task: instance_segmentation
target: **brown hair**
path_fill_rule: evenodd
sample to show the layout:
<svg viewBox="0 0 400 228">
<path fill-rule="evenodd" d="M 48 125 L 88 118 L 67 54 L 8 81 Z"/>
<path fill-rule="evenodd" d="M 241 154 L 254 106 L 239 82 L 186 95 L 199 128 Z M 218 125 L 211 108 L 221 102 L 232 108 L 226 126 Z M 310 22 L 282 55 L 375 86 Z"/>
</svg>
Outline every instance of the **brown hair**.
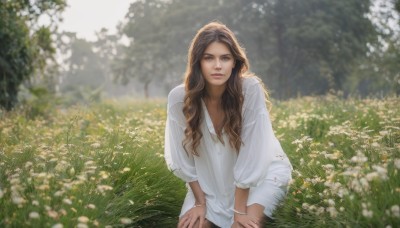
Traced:
<svg viewBox="0 0 400 228">
<path fill-rule="evenodd" d="M 218 22 L 211 22 L 200 29 L 193 39 L 188 52 L 188 61 L 185 76 L 185 94 L 183 112 L 186 119 L 185 139 L 183 141 L 183 145 L 186 152 L 190 151 L 194 155 L 199 156 L 197 148 L 203 135 L 199 127 L 201 122 L 201 114 L 202 110 L 201 101 L 206 92 L 205 87 L 205 80 L 202 75 L 200 61 L 206 48 L 213 42 L 219 42 L 225 44 L 230 50 L 235 61 L 235 65 L 231 75 L 227 82 L 226 88 L 222 96 L 222 106 L 225 116 L 223 123 L 223 128 L 228 135 L 230 145 L 239 152 L 242 142 L 241 136 L 242 124 L 242 114 L 241 116 L 243 102 L 242 85 L 242 78 L 249 69 L 249 64 L 243 48 L 239 44 L 233 32 L 223 24 Z M 217 132 L 219 140 L 224 143 L 221 136 L 222 132 Z"/>
</svg>

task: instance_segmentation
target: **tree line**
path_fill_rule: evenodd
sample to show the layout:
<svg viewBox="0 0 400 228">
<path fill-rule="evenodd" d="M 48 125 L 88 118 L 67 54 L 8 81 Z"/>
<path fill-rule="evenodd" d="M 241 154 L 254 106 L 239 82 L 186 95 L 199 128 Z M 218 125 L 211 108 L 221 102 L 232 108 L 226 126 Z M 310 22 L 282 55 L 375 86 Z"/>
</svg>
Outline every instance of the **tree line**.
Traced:
<svg viewBox="0 0 400 228">
<path fill-rule="evenodd" d="M 90 85 L 93 90 L 99 89 L 110 83 L 127 84 L 130 80 L 140 85 L 145 97 L 151 96 L 150 87 L 157 87 L 164 95 L 173 87 L 181 82 L 186 65 L 187 51 L 190 41 L 198 29 L 210 21 L 217 20 L 227 25 L 234 31 L 249 57 L 252 71 L 262 78 L 274 98 L 283 99 L 304 95 L 321 95 L 333 91 L 342 91 L 346 94 L 355 94 L 363 96 L 374 94 L 400 94 L 400 39 L 399 22 L 400 0 L 371 1 L 367 0 L 342 0 L 338 1 L 322 0 L 203 0 L 138 0 L 131 4 L 122 23 L 118 25 L 118 34 L 109 35 L 106 30 L 99 31 L 96 43 L 77 38 L 73 33 L 59 33 L 51 39 L 51 26 L 35 28 L 35 18 L 42 14 L 46 13 L 55 19 L 65 6 L 65 1 L 59 0 L 36 1 L 34 5 L 28 1 L 0 1 L 1 20 L 0 25 L 0 105 L 9 110 L 15 103 L 20 84 L 35 81 L 39 77 L 46 81 L 51 90 L 72 91 L 75 82 Z M 61 67 L 53 62 L 55 48 L 59 49 L 66 57 Z M 124 43 L 118 42 L 123 38 L 129 41 Z"/>
</svg>

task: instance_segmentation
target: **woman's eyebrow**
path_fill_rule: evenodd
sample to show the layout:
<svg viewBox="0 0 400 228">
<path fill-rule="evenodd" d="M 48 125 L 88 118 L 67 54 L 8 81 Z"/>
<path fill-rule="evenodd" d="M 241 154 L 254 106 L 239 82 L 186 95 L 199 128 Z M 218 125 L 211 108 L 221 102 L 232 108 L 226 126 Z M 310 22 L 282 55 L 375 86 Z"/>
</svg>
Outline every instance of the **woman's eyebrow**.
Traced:
<svg viewBox="0 0 400 228">
<path fill-rule="evenodd" d="M 220 55 L 222 56 L 234 56 L 232 54 L 228 53 L 224 54 Z M 202 54 L 204 55 L 215 56 L 213 54 L 207 53 Z"/>
</svg>

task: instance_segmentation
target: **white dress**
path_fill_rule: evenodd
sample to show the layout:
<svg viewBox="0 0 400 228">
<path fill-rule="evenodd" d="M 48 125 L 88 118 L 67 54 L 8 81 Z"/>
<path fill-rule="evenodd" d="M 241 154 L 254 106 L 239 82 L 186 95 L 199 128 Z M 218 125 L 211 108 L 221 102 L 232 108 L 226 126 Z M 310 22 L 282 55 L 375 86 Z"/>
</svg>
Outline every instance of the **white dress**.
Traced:
<svg viewBox="0 0 400 228">
<path fill-rule="evenodd" d="M 199 156 L 188 155 L 183 148 L 182 143 L 184 138 L 185 120 L 182 110 L 185 92 L 184 85 L 177 86 L 170 93 L 168 97 L 168 103 L 167 120 L 165 134 L 165 159 L 170 170 L 177 176 L 186 182 L 198 181 L 206 197 L 206 203 L 207 207 L 206 218 L 219 227 L 230 227 L 233 221 L 233 211 L 235 187 L 250 189 L 247 205 L 258 203 L 265 207 L 264 213 L 271 218 L 273 211 L 279 202 L 286 194 L 288 183 L 291 179 L 292 166 L 274 134 L 265 101 L 265 97 L 262 85 L 256 77 L 252 77 L 243 79 L 243 88 L 244 100 L 242 112 L 243 124 L 241 136 L 243 143 L 238 154 L 230 145 L 227 134 L 223 133 L 224 145 L 219 141 L 204 102 L 202 102 L 202 112 L 200 128 L 203 134 L 198 148 Z M 189 186 L 188 191 L 182 209 L 180 217 L 194 206 L 195 198 Z"/>
</svg>

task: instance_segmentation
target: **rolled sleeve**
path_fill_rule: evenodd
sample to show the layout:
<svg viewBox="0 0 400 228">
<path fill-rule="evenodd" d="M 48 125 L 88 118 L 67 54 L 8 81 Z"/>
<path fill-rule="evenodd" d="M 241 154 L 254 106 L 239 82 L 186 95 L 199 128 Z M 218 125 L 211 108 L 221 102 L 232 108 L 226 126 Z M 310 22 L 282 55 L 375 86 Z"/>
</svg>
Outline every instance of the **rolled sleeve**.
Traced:
<svg viewBox="0 0 400 228">
<path fill-rule="evenodd" d="M 165 140 L 164 157 L 168 167 L 175 175 L 186 182 L 190 182 L 195 181 L 198 179 L 195 166 L 194 158 L 192 154 L 185 151 L 182 143 L 184 139 L 185 119 L 182 110 L 182 103 L 175 101 L 180 99 L 178 94 L 182 92 L 174 89 L 169 96 L 168 101 L 169 106 L 167 112 L 167 118 L 165 132 Z"/>
<path fill-rule="evenodd" d="M 234 177 L 235 185 L 240 188 L 248 188 L 257 186 L 265 179 L 267 172 L 269 166 L 273 160 L 274 153 L 277 141 L 273 132 L 269 115 L 265 102 L 265 97 L 262 85 L 257 81 L 254 82 L 245 93 L 245 98 L 243 116 L 243 121 L 242 140 L 244 143 L 240 149 L 234 169 Z"/>
</svg>

